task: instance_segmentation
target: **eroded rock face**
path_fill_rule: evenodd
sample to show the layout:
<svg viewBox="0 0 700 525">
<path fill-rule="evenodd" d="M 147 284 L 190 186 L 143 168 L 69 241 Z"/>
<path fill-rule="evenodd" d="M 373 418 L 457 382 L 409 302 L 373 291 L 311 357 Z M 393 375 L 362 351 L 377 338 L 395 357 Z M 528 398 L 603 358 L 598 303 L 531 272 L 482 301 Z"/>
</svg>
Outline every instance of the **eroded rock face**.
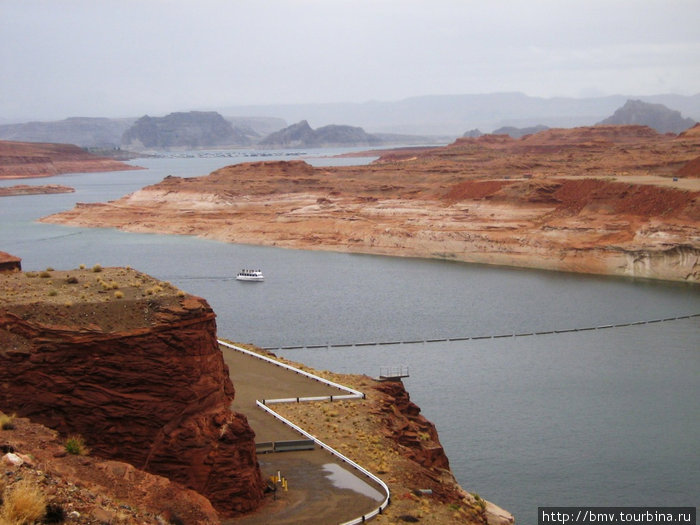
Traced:
<svg viewBox="0 0 700 525">
<path fill-rule="evenodd" d="M 29 305 L 0 304 L 0 354 L 4 363 L 0 370 L 0 406 L 5 410 L 44 424 L 66 435 L 78 433 L 83 436 L 94 454 L 128 462 L 136 467 L 178 482 L 206 496 L 222 515 L 240 514 L 256 508 L 262 500 L 263 485 L 255 452 L 254 435 L 244 416 L 229 411 L 234 390 L 216 340 L 215 314 L 203 298 L 179 297 L 122 300 L 117 305 L 101 308 L 105 315 L 119 315 L 118 309 L 136 309 L 144 319 L 142 323 L 124 321 L 125 329 L 107 330 L 93 323 L 84 323 L 79 319 L 86 311 L 78 307 L 37 303 Z M 57 324 L 50 323 L 52 309 L 56 311 Z M 66 315 L 72 308 L 76 316 Z"/>
<path fill-rule="evenodd" d="M 378 384 L 375 388 L 386 396 L 377 411 L 383 416 L 389 437 L 404 447 L 406 451 L 406 456 L 426 468 L 449 469 L 449 461 L 439 440 L 438 434 L 434 424 L 420 414 L 420 408 L 410 401 L 410 396 L 400 381 L 387 381 Z"/>
<path fill-rule="evenodd" d="M 5 252 L 0 251 L 0 272 L 13 272 L 21 270 L 21 259 L 10 254 Z"/>
</svg>

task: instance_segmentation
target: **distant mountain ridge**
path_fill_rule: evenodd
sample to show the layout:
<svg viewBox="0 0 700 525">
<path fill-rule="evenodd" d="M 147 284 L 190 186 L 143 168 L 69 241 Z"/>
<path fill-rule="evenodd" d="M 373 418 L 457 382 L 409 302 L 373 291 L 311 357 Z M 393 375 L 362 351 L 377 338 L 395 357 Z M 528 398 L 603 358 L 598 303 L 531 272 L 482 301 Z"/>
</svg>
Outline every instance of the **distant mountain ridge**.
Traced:
<svg viewBox="0 0 700 525">
<path fill-rule="evenodd" d="M 292 123 L 306 120 L 313 126 L 317 127 L 339 122 L 352 126 L 360 126 L 369 133 L 389 133 L 461 136 L 465 130 L 477 128 L 486 134 L 504 126 L 527 127 L 541 124 L 550 127 L 572 127 L 593 125 L 610 115 L 632 97 L 650 103 L 660 103 L 696 120 L 700 120 L 700 93 L 690 96 L 669 94 L 665 95 L 641 96 L 618 95 L 602 97 L 579 98 L 561 97 L 546 98 L 529 96 L 522 93 L 491 93 L 485 94 L 434 95 L 407 98 L 396 101 L 373 101 L 357 103 L 259 105 L 220 107 L 219 111 L 224 114 L 275 116 Z"/>
<path fill-rule="evenodd" d="M 269 135 L 260 141 L 258 145 L 264 147 L 295 148 L 325 147 L 334 146 L 372 146 L 382 144 L 382 140 L 365 132 L 362 128 L 343 125 L 328 125 L 314 130 L 305 119 L 295 124 Z"/>
<path fill-rule="evenodd" d="M 292 122 L 306 121 L 317 128 L 340 123 L 352 127 L 359 127 L 375 137 L 404 135 L 421 136 L 430 139 L 439 136 L 446 142 L 462 135 L 465 130 L 478 129 L 488 134 L 502 127 L 526 128 L 537 125 L 562 128 L 593 125 L 606 119 L 630 99 L 638 100 L 650 104 L 660 104 L 700 122 L 700 94 L 690 96 L 669 94 L 638 97 L 622 95 L 587 98 L 554 97 L 550 98 L 533 97 L 520 93 L 492 93 L 486 94 L 443 95 L 413 97 L 395 101 L 373 101 L 361 103 L 302 104 L 239 106 L 212 108 L 222 115 L 239 115 L 225 118 L 233 127 L 249 138 L 252 144 Z M 121 135 L 138 119 L 99 119 L 71 118 L 63 121 L 0 125 L 0 139 L 28 141 L 71 143 L 86 147 L 121 147 Z M 88 126 L 88 131 L 77 133 L 81 126 Z"/>
<path fill-rule="evenodd" d="M 683 118 L 681 112 L 670 109 L 662 104 L 653 104 L 637 100 L 629 100 L 612 115 L 597 124 L 630 125 L 646 125 L 662 133 L 679 133 L 695 125 L 696 122 L 690 118 Z"/>
<path fill-rule="evenodd" d="M 120 119 L 104 118 L 72 117 L 58 121 L 17 123 L 0 125 L 0 140 L 7 140 L 27 142 L 74 144 L 84 148 L 107 150 L 129 146 L 122 142 L 123 135 L 140 119 L 134 118 L 124 118 Z M 233 134 L 226 127 L 226 123 L 217 123 L 224 135 L 231 138 L 233 146 L 245 146 L 287 125 L 286 121 L 280 118 L 252 116 L 248 117 L 222 117 L 233 127 Z M 164 124 L 160 127 L 176 126 L 187 126 L 187 118 L 180 118 L 180 123 Z M 203 147 L 215 146 L 221 139 L 221 134 L 214 132 L 215 144 L 204 144 Z M 149 117 L 149 119 L 165 119 L 168 117 Z M 131 142 L 133 136 L 128 134 L 127 139 Z M 156 141 L 152 136 L 147 142 Z M 155 123 L 156 128 L 160 125 Z"/>
<path fill-rule="evenodd" d="M 7 140 L 29 142 L 74 144 L 82 147 L 99 148 L 119 148 L 122 134 L 137 120 L 133 118 L 118 119 L 100 118 L 72 117 L 60 121 L 46 122 L 34 122 L 0 125 L 0 139 Z"/>
</svg>

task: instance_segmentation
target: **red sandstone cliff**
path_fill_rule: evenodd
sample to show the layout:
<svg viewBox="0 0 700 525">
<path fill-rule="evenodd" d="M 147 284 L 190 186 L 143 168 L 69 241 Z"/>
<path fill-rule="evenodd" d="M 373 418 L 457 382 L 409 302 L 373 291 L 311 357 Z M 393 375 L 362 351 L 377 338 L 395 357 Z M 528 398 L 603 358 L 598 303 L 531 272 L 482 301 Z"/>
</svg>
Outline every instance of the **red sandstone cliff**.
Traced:
<svg viewBox="0 0 700 525">
<path fill-rule="evenodd" d="M 408 393 L 400 381 L 386 381 L 378 384 L 375 388 L 384 395 L 379 405 L 374 412 L 382 417 L 387 436 L 403 447 L 406 452 L 406 457 L 426 468 L 441 469 L 449 469 L 449 461 L 440 443 L 436 428 L 433 424 L 420 414 L 420 408 L 411 401 Z M 435 489 L 439 492 L 443 487 L 439 486 Z"/>
<path fill-rule="evenodd" d="M 263 484 L 255 452 L 254 435 L 244 416 L 229 411 L 235 392 L 216 340 L 215 314 L 203 299 L 178 293 L 166 283 L 160 283 L 131 270 L 107 269 L 96 274 L 88 270 L 50 273 L 45 279 L 17 274 L 2 275 L 4 294 L 0 301 L 0 408 L 54 428 L 64 434 L 82 434 L 95 455 L 125 461 L 143 470 L 175 480 L 207 497 L 222 515 L 235 515 L 255 509 L 262 500 Z M 45 293 L 48 280 L 54 293 Z"/>
<path fill-rule="evenodd" d="M 140 168 L 116 160 L 90 154 L 78 146 L 65 144 L 0 141 L 0 179 L 26 178 L 33 177 L 45 177 L 65 173 L 98 172 L 131 170 Z"/>
</svg>

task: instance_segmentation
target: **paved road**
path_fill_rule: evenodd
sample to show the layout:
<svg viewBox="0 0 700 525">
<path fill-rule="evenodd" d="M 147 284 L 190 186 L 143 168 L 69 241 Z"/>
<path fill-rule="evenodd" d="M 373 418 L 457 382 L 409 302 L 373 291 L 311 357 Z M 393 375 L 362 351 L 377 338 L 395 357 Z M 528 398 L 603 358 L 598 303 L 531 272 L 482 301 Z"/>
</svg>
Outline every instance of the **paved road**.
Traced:
<svg viewBox="0 0 700 525">
<path fill-rule="evenodd" d="M 258 456 L 263 476 L 268 477 L 280 471 L 288 481 L 288 492 L 277 492 L 276 498 L 268 497 L 262 509 L 250 516 L 227 521 L 230 525 L 254 525 L 272 523 L 282 525 L 309 524 L 336 524 L 353 519 L 376 508 L 382 502 L 353 490 L 334 486 L 329 477 L 331 468 L 341 467 L 347 470 L 341 461 L 325 450 L 318 448 L 311 451 L 262 454 Z M 222 346 L 222 351 L 236 391 L 236 396 L 231 408 L 245 415 L 256 434 L 256 442 L 298 439 L 304 437 L 255 406 L 255 399 L 267 399 L 345 394 L 340 390 L 253 357 Z"/>
</svg>

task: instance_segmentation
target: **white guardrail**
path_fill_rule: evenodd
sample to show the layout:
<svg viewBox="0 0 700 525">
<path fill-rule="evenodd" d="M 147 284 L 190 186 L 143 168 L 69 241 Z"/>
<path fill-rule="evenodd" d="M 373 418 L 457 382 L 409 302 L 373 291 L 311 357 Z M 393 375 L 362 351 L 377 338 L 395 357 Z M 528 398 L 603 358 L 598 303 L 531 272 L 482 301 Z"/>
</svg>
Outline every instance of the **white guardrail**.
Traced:
<svg viewBox="0 0 700 525">
<path fill-rule="evenodd" d="M 382 513 L 390 502 L 390 491 L 385 482 L 375 475 L 295 424 L 285 418 L 267 406 L 268 404 L 317 401 L 331 401 L 345 399 L 365 399 L 364 393 L 325 379 L 238 346 L 218 339 L 219 344 L 232 349 L 281 367 L 325 384 L 349 393 L 344 395 L 338 395 L 273 399 L 265 399 L 256 401 L 256 405 L 274 417 L 303 435 L 347 464 L 382 487 L 385 493 L 385 499 L 377 508 L 370 512 L 340 525 L 353 525 L 362 523 Z"/>
</svg>

